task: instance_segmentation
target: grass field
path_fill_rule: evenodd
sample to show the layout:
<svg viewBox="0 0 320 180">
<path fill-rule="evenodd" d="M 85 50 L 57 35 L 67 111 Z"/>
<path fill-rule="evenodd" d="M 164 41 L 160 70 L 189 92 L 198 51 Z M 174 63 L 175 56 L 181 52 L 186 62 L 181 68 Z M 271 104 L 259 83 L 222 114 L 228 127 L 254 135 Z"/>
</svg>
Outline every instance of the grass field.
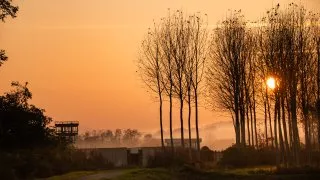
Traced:
<svg viewBox="0 0 320 180">
<path fill-rule="evenodd" d="M 203 171 L 198 171 L 190 169 L 181 168 L 180 170 L 176 169 L 177 170 L 171 170 L 158 168 L 152 169 L 136 169 L 114 179 L 115 180 L 210 180 L 214 179 L 225 180 L 233 180 L 237 179 L 246 180 L 253 180 L 257 179 L 266 180 L 292 180 L 315 179 L 320 179 L 320 174 L 283 174 L 281 175 L 273 174 L 274 168 L 272 167 L 258 167 L 254 168 L 248 168 L 228 170 Z"/>
<path fill-rule="evenodd" d="M 79 171 L 77 172 L 73 172 L 62 175 L 50 177 L 51 178 L 46 178 L 46 180 L 75 180 L 81 177 L 97 173 L 97 171 Z"/>
<path fill-rule="evenodd" d="M 166 169 L 159 168 L 156 168 L 152 169 L 136 169 L 129 171 L 123 175 L 120 176 L 114 179 L 115 180 L 170 180 L 175 179 L 175 174 Z"/>
<path fill-rule="evenodd" d="M 150 168 L 125 169 L 121 170 L 123 174 L 119 176 L 111 179 L 114 180 L 210 180 L 214 179 L 225 180 L 234 180 L 238 179 L 245 180 L 252 180 L 256 179 L 267 180 L 293 180 L 316 179 L 320 179 L 320 174 L 315 173 L 309 174 L 278 174 L 274 174 L 274 167 L 262 167 L 248 168 L 234 169 L 224 170 L 200 171 L 191 168 L 187 168 L 182 168 L 173 169 L 157 168 L 148 169 Z M 76 180 L 82 177 L 94 174 L 102 173 L 107 171 L 82 171 L 78 172 L 74 172 L 70 173 L 60 176 L 55 176 L 47 179 L 50 180 Z M 99 180 L 111 180 L 106 178 L 102 178 Z"/>
</svg>

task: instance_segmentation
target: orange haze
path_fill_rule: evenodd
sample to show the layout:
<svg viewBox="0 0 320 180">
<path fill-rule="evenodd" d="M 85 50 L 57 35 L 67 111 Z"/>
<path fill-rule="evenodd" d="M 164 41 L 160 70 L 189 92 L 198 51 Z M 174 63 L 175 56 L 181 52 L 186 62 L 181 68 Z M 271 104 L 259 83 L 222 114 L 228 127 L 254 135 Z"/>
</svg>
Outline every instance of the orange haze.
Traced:
<svg viewBox="0 0 320 180">
<path fill-rule="evenodd" d="M 47 110 L 47 114 L 55 120 L 63 121 L 76 120 L 80 121 L 80 130 L 127 128 L 137 128 L 144 132 L 155 132 L 158 128 L 158 105 L 145 90 L 136 73 L 135 61 L 138 56 L 139 45 L 150 26 L 156 21 L 167 14 L 167 9 L 181 9 L 188 13 L 202 12 L 208 14 L 209 28 L 213 28 L 217 22 L 225 17 L 228 9 L 242 9 L 248 19 L 256 19 L 262 16 L 266 10 L 279 1 L 267 0 L 179 0 L 93 0 L 54 0 L 50 1 L 38 0 L 14 0 L 20 8 L 17 19 L 7 19 L 6 23 L 0 23 L 0 30 L 1 49 L 5 49 L 10 59 L 0 69 L 0 92 L 8 91 L 12 80 L 23 82 L 28 81 L 34 96 L 31 102 Z M 200 111 L 200 125 L 204 127 L 216 122 L 230 120 L 228 114 L 216 113 L 202 107 Z M 300 0 L 307 5 L 307 9 L 319 10 L 320 0 Z M 229 128 L 214 136 L 232 137 L 233 130 L 231 122 Z M 280 3 L 285 4 L 294 0 L 280 0 Z"/>
</svg>

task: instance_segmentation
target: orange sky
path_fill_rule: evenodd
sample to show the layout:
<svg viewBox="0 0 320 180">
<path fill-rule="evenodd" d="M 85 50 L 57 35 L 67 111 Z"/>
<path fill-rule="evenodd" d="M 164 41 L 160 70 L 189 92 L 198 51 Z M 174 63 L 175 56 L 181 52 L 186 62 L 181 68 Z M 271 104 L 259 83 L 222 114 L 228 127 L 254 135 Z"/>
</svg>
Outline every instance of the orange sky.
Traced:
<svg viewBox="0 0 320 180">
<path fill-rule="evenodd" d="M 28 81 L 33 95 L 33 103 L 45 109 L 48 115 L 59 121 L 79 120 L 81 131 L 92 129 L 138 128 L 144 131 L 155 131 L 158 127 L 158 105 L 145 90 L 136 73 L 135 60 L 137 59 L 140 43 L 147 31 L 148 27 L 152 26 L 153 19 L 157 20 L 166 15 L 167 8 L 176 9 L 182 9 L 188 13 L 200 12 L 208 14 L 210 27 L 214 27 L 217 21 L 224 17 L 228 9 L 242 9 L 248 19 L 255 19 L 262 16 L 265 11 L 279 1 L 263 0 L 182 0 L 178 1 L 170 0 L 73 0 L 16 0 L 15 2 L 20 8 L 17 18 L 0 24 L 0 34 L 1 48 L 6 50 L 9 60 L 0 69 L 0 93 L 9 90 L 11 80 L 23 82 Z M 200 108 L 200 122 L 202 126 L 218 121 L 227 120 L 227 116 Z M 300 0 L 306 4 L 308 9 L 320 9 L 320 0 Z M 280 0 L 280 2 L 291 2 L 292 0 Z M 229 130 L 232 132 L 232 125 Z"/>
</svg>

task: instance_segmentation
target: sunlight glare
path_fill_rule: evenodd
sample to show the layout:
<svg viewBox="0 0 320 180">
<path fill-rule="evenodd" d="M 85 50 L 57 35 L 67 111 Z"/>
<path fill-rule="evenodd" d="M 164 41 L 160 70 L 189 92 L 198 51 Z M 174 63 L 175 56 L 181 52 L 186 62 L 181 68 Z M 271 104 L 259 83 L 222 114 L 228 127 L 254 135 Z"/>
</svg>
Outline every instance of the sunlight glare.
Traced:
<svg viewBox="0 0 320 180">
<path fill-rule="evenodd" d="M 267 80 L 267 85 L 270 89 L 274 89 L 276 85 L 275 80 L 273 77 L 269 77 Z"/>
</svg>

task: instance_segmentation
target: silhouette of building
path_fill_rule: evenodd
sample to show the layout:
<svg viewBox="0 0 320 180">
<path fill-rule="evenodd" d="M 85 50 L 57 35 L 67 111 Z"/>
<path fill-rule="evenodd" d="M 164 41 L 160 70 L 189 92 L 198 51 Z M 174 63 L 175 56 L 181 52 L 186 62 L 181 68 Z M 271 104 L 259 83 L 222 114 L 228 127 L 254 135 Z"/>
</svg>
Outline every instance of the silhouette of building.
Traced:
<svg viewBox="0 0 320 180">
<path fill-rule="evenodd" d="M 75 142 L 76 138 L 78 134 L 79 121 L 56 121 L 55 124 L 55 131 L 60 137 L 65 139 L 71 142 Z"/>
<path fill-rule="evenodd" d="M 182 139 L 173 139 L 173 143 L 174 147 L 182 147 L 181 140 Z M 191 140 L 191 148 L 196 149 L 197 149 L 197 139 L 193 138 Z M 165 142 L 167 147 L 171 147 L 171 139 L 165 139 Z M 189 139 L 184 139 L 184 143 L 185 147 L 189 147 Z M 202 141 L 201 137 L 199 140 L 199 143 L 203 142 Z"/>
</svg>

